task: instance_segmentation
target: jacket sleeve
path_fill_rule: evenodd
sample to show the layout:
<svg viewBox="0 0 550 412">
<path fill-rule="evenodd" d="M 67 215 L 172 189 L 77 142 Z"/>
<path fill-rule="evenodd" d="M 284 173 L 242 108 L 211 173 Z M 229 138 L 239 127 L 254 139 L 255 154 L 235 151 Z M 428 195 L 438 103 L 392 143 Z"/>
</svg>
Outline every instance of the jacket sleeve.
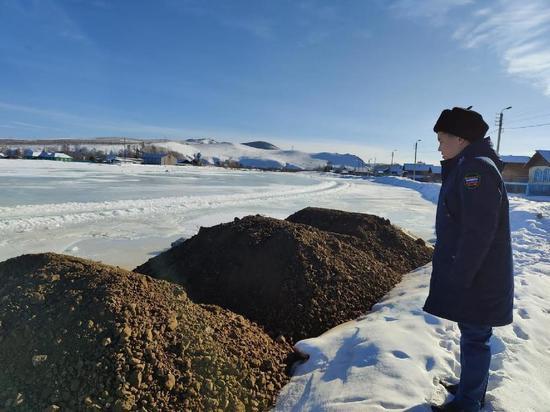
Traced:
<svg viewBox="0 0 550 412">
<path fill-rule="evenodd" d="M 463 166 L 462 171 L 458 176 L 460 204 L 460 229 L 455 258 L 451 271 L 452 278 L 463 287 L 467 288 L 471 287 L 475 277 L 485 259 L 495 235 L 500 216 L 500 207 L 502 199 L 502 194 L 500 186 L 500 181 L 495 170 L 492 170 L 492 166 L 476 159 Z"/>
</svg>

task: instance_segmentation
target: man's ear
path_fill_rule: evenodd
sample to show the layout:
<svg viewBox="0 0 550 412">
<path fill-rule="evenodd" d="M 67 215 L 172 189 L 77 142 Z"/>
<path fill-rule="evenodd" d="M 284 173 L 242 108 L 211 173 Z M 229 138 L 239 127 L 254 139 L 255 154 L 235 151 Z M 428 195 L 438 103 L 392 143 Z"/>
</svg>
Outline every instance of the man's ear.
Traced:
<svg viewBox="0 0 550 412">
<path fill-rule="evenodd" d="M 461 137 L 458 137 L 459 144 L 462 146 L 467 146 L 465 145 L 469 144 L 469 141 Z"/>
</svg>

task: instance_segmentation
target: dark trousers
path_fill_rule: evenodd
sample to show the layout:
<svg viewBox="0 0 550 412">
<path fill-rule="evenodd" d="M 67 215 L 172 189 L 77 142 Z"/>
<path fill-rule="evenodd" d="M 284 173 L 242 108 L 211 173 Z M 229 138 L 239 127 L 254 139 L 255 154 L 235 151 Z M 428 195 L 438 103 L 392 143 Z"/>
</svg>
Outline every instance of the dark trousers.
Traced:
<svg viewBox="0 0 550 412">
<path fill-rule="evenodd" d="M 489 374 L 489 369 L 491 357 L 491 352 L 489 340 L 492 334 L 492 327 L 468 324 L 459 322 L 458 325 L 461 332 L 460 345 L 461 370 L 459 387 L 455 397 L 462 404 L 470 410 L 479 410 L 481 401 L 485 395 Z"/>
</svg>

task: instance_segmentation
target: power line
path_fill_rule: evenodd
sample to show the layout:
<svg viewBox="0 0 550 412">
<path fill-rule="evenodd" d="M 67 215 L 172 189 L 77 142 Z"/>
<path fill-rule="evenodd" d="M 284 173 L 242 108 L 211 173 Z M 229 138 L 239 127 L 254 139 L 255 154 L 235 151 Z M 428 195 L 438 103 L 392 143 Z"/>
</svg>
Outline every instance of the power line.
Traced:
<svg viewBox="0 0 550 412">
<path fill-rule="evenodd" d="M 537 127 L 548 126 L 550 125 L 550 123 L 541 123 L 543 124 L 525 125 L 526 126 L 513 127 L 503 128 L 506 130 L 516 129 L 531 128 Z"/>
<path fill-rule="evenodd" d="M 530 120 L 538 118 L 550 117 L 550 112 L 547 112 L 547 113 L 530 116 L 522 118 L 519 121 L 517 118 L 511 119 L 511 122 L 514 123 L 523 122 L 527 120 Z"/>
<path fill-rule="evenodd" d="M 543 113 L 548 113 L 548 108 L 543 108 L 545 109 L 538 108 L 540 109 L 531 110 L 533 109 L 525 110 L 520 112 L 516 112 L 510 115 L 509 117 L 515 121 L 521 119 L 537 115 Z"/>
</svg>

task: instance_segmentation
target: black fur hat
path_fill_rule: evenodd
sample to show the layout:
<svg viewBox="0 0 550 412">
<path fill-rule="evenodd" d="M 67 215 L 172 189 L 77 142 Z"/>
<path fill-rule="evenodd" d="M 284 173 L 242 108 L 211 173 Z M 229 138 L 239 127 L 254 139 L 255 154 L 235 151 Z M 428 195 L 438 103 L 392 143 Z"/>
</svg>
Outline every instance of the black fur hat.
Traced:
<svg viewBox="0 0 550 412">
<path fill-rule="evenodd" d="M 433 129 L 435 133 L 442 131 L 460 137 L 469 141 L 473 141 L 481 139 L 484 137 L 489 128 L 489 127 L 480 114 L 469 109 L 455 107 L 451 110 L 447 109 L 443 110 L 436 123 Z"/>
</svg>

